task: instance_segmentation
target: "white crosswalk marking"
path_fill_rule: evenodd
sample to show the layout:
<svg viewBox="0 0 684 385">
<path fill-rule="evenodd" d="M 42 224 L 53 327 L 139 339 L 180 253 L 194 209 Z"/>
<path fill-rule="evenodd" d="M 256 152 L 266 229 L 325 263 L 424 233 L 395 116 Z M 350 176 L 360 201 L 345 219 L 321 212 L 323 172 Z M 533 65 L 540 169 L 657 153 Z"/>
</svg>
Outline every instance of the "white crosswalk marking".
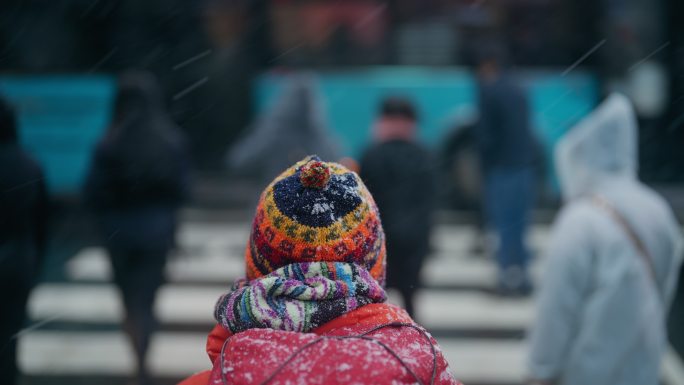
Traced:
<svg viewBox="0 0 684 385">
<path fill-rule="evenodd" d="M 495 268 L 490 261 L 480 258 L 459 257 L 457 253 L 451 254 L 443 253 L 436 253 L 423 269 L 422 273 L 424 280 L 432 285 L 444 285 L 455 284 L 488 287 L 495 281 Z M 218 254 L 198 256 L 182 256 L 174 258 L 168 263 L 166 273 L 168 280 L 174 283 L 201 282 L 229 285 L 232 280 L 244 274 L 244 264 L 242 258 L 230 257 Z M 96 247 L 84 249 L 67 264 L 69 276 L 74 280 L 97 281 L 109 280 L 111 276 L 111 269 L 104 250 Z M 534 272 L 538 274 L 538 263 L 533 268 Z"/>
<path fill-rule="evenodd" d="M 524 331 L 532 321 L 533 299 L 504 299 L 488 294 L 495 282 L 495 268 L 490 261 L 469 254 L 474 232 L 470 227 L 442 225 L 436 229 L 433 240 L 434 252 L 422 272 L 427 288 L 420 291 L 416 302 L 419 321 L 434 333 L 458 378 L 468 384 L 506 384 L 523 383 L 525 350 Z M 134 364 L 130 348 L 118 325 L 122 318 L 122 306 L 117 290 L 109 281 L 111 273 L 106 254 L 100 247 L 82 249 L 66 266 L 68 282 L 41 284 L 31 295 L 28 312 L 33 321 L 49 320 L 46 325 L 20 336 L 20 365 L 25 373 L 34 376 L 126 376 L 133 372 Z M 179 238 L 183 253 L 173 258 L 167 265 L 167 282 L 158 293 L 155 309 L 163 328 L 153 337 L 149 364 L 152 372 L 161 376 L 181 378 L 194 372 L 210 368 L 210 364 L 204 352 L 206 335 L 214 323 L 213 308 L 216 300 L 244 270 L 242 254 L 248 234 L 248 225 L 242 224 L 187 223 L 180 232 Z M 677 355 L 670 351 L 664 364 L 663 373 L 668 385 L 680 385 L 684 370 Z M 536 225 L 531 232 L 528 243 L 539 253 L 548 238 L 548 227 Z M 544 261 L 538 258 L 533 267 L 533 274 L 538 275 Z M 390 301 L 398 302 L 396 293 L 390 293 Z"/>
<path fill-rule="evenodd" d="M 418 293 L 416 302 L 417 310 L 426 328 L 466 328 L 474 325 L 496 329 L 505 328 L 523 329 L 530 321 L 532 302 L 527 300 L 502 299 L 485 294 L 474 292 L 454 292 L 436 291 L 427 289 Z M 57 320 L 73 322 L 104 323 L 116 322 L 122 319 L 122 305 L 115 287 L 108 285 L 97 286 L 78 284 L 44 284 L 39 287 L 33 295 L 29 304 L 29 312 L 34 319 L 42 319 L 61 313 Z M 162 323 L 192 323 L 204 326 L 209 329 L 214 323 L 212 310 L 217 299 L 226 289 L 219 286 L 201 287 L 165 285 L 159 292 L 156 303 L 155 310 Z M 390 296 L 390 302 L 400 303 L 396 296 Z"/>
</svg>

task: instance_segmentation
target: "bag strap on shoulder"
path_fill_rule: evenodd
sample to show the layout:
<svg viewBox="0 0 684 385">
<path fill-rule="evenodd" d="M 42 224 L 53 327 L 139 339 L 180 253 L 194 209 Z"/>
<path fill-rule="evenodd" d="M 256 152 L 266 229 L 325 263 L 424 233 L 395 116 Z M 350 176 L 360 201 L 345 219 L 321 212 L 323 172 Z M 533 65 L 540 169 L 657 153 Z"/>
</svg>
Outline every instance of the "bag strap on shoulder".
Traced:
<svg viewBox="0 0 684 385">
<path fill-rule="evenodd" d="M 610 202 L 600 195 L 593 195 L 591 198 L 592 203 L 597 207 L 601 208 L 605 212 L 619 225 L 628 237 L 635 248 L 639 256 L 646 268 L 647 272 L 654 287 L 659 296 L 662 296 L 659 288 L 657 276 L 655 270 L 653 259 L 645 244 L 627 220 Z"/>
</svg>

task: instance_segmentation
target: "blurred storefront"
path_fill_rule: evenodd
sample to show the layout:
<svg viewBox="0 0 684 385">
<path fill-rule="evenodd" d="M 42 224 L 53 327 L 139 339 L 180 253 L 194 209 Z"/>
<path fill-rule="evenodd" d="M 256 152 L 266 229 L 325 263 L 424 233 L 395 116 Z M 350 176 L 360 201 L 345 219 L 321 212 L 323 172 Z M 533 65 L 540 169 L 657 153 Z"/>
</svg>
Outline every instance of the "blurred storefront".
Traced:
<svg viewBox="0 0 684 385">
<path fill-rule="evenodd" d="M 261 0 L 147 1 L 81 0 L 50 2 L 7 0 L 0 5 L 0 71 L 1 75 L 88 74 L 114 74 L 131 66 L 154 71 L 163 83 L 172 115 L 191 137 L 195 165 L 202 170 L 221 170 L 225 149 L 243 134 L 253 119 L 259 100 L 256 89 L 261 83 L 257 81 L 264 72 L 310 69 L 317 71 L 363 71 L 377 66 L 466 67 L 474 63 L 479 47 L 494 42 L 508 47 L 510 64 L 526 71 L 547 71 L 562 74 L 574 64 L 598 77 L 600 94 L 616 89 L 631 95 L 641 116 L 642 174 L 647 180 L 658 182 L 684 181 L 684 157 L 675 145 L 682 137 L 684 99 L 676 97 L 684 92 L 682 42 L 683 31 L 678 19 L 684 10 L 677 0 L 422 0 L 350 0 L 346 1 L 306 0 Z"/>
</svg>

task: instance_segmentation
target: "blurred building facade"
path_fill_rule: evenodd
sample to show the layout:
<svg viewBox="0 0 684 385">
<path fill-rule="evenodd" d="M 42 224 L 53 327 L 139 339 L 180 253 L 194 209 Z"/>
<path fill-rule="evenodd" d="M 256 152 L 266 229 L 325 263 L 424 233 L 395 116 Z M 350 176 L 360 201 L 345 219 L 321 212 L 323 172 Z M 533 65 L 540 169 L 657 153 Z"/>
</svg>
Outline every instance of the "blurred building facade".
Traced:
<svg viewBox="0 0 684 385">
<path fill-rule="evenodd" d="M 684 157 L 674 144 L 684 138 L 684 98 L 679 97 L 684 91 L 684 67 L 683 28 L 678 21 L 684 7 L 677 0 L 422 0 L 357 0 L 340 2 L 323 0 L 245 0 L 163 1 L 65 0 L 46 3 L 35 0 L 6 0 L 0 6 L 0 70 L 1 74 L 114 73 L 132 67 L 155 72 L 163 84 L 172 116 L 188 132 L 197 168 L 210 170 L 221 168 L 224 150 L 240 136 L 252 120 L 252 78 L 270 68 L 312 68 L 317 70 L 392 65 L 450 66 L 473 64 L 479 46 L 495 39 L 510 48 L 512 65 L 527 69 L 550 68 L 562 72 L 576 62 L 598 73 L 605 92 L 618 89 L 633 95 L 642 119 L 642 172 L 644 179 L 661 182 L 684 181 Z M 191 87 L 193 97 L 181 97 Z"/>
</svg>

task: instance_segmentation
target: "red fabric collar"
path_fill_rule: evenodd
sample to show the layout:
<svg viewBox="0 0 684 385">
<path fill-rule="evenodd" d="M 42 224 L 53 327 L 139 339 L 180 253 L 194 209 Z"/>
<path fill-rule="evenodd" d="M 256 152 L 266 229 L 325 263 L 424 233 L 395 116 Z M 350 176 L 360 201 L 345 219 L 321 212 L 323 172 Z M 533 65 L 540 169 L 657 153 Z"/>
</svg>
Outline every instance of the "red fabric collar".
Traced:
<svg viewBox="0 0 684 385">
<path fill-rule="evenodd" d="M 321 335 L 337 335 L 347 333 L 350 328 L 359 333 L 371 328 L 371 327 L 393 322 L 397 322 L 414 323 L 406 311 L 397 306 L 385 303 L 381 304 L 369 304 L 345 314 L 313 330 L 313 333 Z M 232 337 L 231 333 L 219 325 L 216 325 L 209 335 L 207 340 L 206 349 L 212 364 L 216 360 L 226 339 Z"/>
</svg>

